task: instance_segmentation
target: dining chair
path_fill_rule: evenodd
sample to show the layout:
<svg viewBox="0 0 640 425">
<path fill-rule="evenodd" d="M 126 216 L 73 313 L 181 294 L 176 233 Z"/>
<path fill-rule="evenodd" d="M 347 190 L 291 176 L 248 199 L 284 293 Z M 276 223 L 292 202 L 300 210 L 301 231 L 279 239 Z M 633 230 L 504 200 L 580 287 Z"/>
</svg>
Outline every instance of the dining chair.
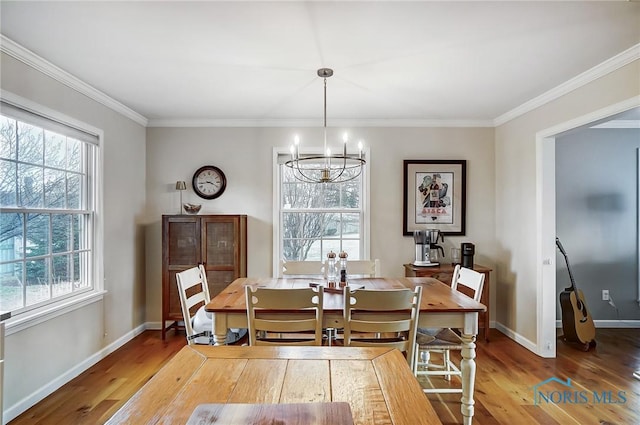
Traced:
<svg viewBox="0 0 640 425">
<path fill-rule="evenodd" d="M 212 314 L 205 311 L 205 306 L 210 300 L 210 294 L 205 270 L 203 264 L 176 274 L 176 278 L 187 341 L 188 345 L 199 344 L 204 344 L 213 345 L 212 320 Z M 246 329 L 230 329 L 228 333 L 226 343 L 232 343 L 238 341 L 246 335 Z"/>
<path fill-rule="evenodd" d="M 324 276 L 324 262 L 320 261 L 299 261 L 281 260 L 280 265 L 280 272 L 278 277 L 286 276 L 315 277 L 320 277 Z"/>
<path fill-rule="evenodd" d="M 344 289 L 344 345 L 361 347 L 372 346 L 383 346 L 396 348 L 405 354 L 408 363 L 412 368 L 414 361 L 414 355 L 419 311 L 422 293 L 422 286 L 416 286 L 414 290 L 406 289 L 383 290 L 361 289 L 352 290 L 347 285 Z"/>
<path fill-rule="evenodd" d="M 347 260 L 347 276 L 354 277 L 381 277 L 380 264 L 380 259 L 375 259 L 373 260 Z M 324 271 L 328 270 L 328 266 L 327 261 L 324 261 Z M 326 278 L 326 271 L 324 275 Z"/>
<path fill-rule="evenodd" d="M 347 276 L 356 277 L 381 277 L 380 264 L 380 259 L 374 259 L 372 260 L 347 260 Z"/>
<path fill-rule="evenodd" d="M 445 380 L 450 381 L 452 376 L 461 376 L 460 368 L 451 359 L 451 350 L 461 351 L 463 347 L 462 340 L 457 332 L 449 328 L 442 328 L 428 329 L 418 328 L 416 339 L 417 349 L 416 360 L 413 365 L 415 376 L 443 376 Z M 485 275 L 468 268 L 457 265 L 454 270 L 451 286 L 453 290 L 457 290 L 480 302 L 484 283 Z M 433 388 L 423 388 L 424 393 L 462 393 L 462 388 L 436 387 L 432 380 Z M 431 358 L 432 353 L 439 353 L 442 358 L 442 363 L 435 363 Z"/>
<path fill-rule="evenodd" d="M 323 335 L 323 286 L 312 288 L 253 288 L 247 285 L 245 288 L 249 337 L 249 345 L 322 345 Z M 300 309 L 309 314 L 303 318 L 299 316 Z M 292 311 L 299 312 L 294 317 L 285 314 Z"/>
</svg>

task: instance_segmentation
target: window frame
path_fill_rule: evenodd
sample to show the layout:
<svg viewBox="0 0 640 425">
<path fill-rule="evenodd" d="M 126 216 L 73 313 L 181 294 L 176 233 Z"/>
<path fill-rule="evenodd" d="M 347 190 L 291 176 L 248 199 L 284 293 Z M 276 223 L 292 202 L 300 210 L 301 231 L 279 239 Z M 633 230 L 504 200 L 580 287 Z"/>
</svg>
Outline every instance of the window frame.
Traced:
<svg viewBox="0 0 640 425">
<path fill-rule="evenodd" d="M 274 147 L 272 160 L 273 168 L 272 180 L 273 186 L 272 192 L 273 194 L 273 250 L 272 267 L 274 277 L 280 277 L 279 269 L 281 266 L 283 245 L 281 227 L 282 223 L 281 196 L 281 176 L 279 159 L 290 154 L 289 148 L 279 147 Z M 370 259 L 370 198 L 369 194 L 370 180 L 368 169 L 371 165 L 370 159 L 371 159 L 369 147 L 365 147 L 363 155 L 367 162 L 362 171 L 362 175 L 361 210 L 362 214 L 361 259 L 366 260 Z M 323 150 L 320 148 L 312 148 L 305 151 L 304 154 L 317 154 L 322 155 Z M 318 208 L 317 212 L 323 212 L 328 210 Z M 298 211 L 297 209 L 290 212 Z M 329 212 L 336 212 L 332 210 Z"/>
<path fill-rule="evenodd" d="M 104 134 L 103 130 L 50 108 L 5 90 L 0 90 L 0 99 L 3 103 L 39 117 L 88 134 L 97 137 L 95 152 L 92 158 L 83 158 L 83 166 L 87 166 L 86 159 L 93 160 L 91 173 L 87 190 L 90 197 L 88 208 L 93 216 L 92 227 L 88 235 L 91 254 L 91 273 L 89 277 L 91 287 L 44 302 L 22 308 L 19 314 L 14 315 L 6 321 L 6 335 L 10 335 L 88 305 L 103 300 L 105 292 L 104 285 L 103 237 L 104 233 L 103 214 L 103 152 Z M 62 213 L 71 211 L 42 208 L 38 209 L 44 212 Z M 30 208 L 3 208 L 4 211 L 22 212 Z M 82 211 L 72 210 L 77 214 Z"/>
</svg>

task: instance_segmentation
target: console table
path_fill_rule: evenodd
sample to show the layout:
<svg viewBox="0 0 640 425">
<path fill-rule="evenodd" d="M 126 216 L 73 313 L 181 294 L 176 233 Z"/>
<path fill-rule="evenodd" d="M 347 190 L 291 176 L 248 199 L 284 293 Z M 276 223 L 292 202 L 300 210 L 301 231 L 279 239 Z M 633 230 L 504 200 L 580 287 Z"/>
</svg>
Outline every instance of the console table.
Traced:
<svg viewBox="0 0 640 425">
<path fill-rule="evenodd" d="M 439 280 L 444 283 L 451 284 L 454 268 L 449 264 L 440 264 L 439 266 L 425 267 L 421 267 L 410 264 L 404 264 L 405 272 L 405 277 L 431 277 Z M 479 328 L 484 330 L 484 337 L 485 341 L 489 342 L 490 312 L 490 273 L 492 269 L 474 263 L 473 270 L 483 273 L 485 276 L 483 291 L 481 301 L 487 308 L 486 312 L 479 314 Z"/>
</svg>

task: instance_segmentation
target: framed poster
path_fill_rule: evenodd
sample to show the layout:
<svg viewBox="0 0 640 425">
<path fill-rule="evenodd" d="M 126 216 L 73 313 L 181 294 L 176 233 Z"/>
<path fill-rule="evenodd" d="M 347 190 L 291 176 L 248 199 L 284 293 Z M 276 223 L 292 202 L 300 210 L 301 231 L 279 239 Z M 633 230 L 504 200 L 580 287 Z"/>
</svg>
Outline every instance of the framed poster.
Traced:
<svg viewBox="0 0 640 425">
<path fill-rule="evenodd" d="M 408 236 L 413 235 L 414 230 L 438 229 L 445 235 L 465 235 L 466 170 L 466 160 L 404 160 L 404 178 L 403 235 Z"/>
</svg>

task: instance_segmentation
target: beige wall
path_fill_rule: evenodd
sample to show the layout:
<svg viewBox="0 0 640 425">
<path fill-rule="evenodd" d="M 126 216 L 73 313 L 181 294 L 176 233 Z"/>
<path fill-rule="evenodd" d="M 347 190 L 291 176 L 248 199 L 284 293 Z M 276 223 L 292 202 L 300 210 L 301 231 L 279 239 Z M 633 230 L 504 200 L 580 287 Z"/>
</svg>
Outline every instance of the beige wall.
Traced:
<svg viewBox="0 0 640 425">
<path fill-rule="evenodd" d="M 143 235 L 141 224 L 145 203 L 145 128 L 115 112 L 7 55 L 1 54 L 1 88 L 5 90 L 100 129 L 104 132 L 103 154 L 104 158 L 104 215 L 98 218 L 104 222 L 104 270 L 106 295 L 102 302 L 94 303 L 36 326 L 10 335 L 6 338 L 5 357 L 4 408 L 11 412 L 34 398 L 44 387 L 54 385 L 58 378 L 69 373 L 133 329 L 144 324 L 145 316 L 144 256 Z"/>
<path fill-rule="evenodd" d="M 496 321 L 522 338 L 536 344 L 538 328 L 537 323 L 536 302 L 540 302 L 537 290 L 537 277 L 543 264 L 538 264 L 536 237 L 539 231 L 537 227 L 536 202 L 537 179 L 536 172 L 536 160 L 539 153 L 536 149 L 536 133 L 589 114 L 640 94 L 640 61 L 637 60 L 621 68 L 532 111 L 496 128 L 495 132 L 496 226 L 497 250 Z M 555 214 L 555 211 L 544 211 L 543 214 Z"/>
<path fill-rule="evenodd" d="M 161 236 L 160 221 L 162 213 L 178 213 L 179 195 L 175 190 L 175 182 L 180 179 L 189 182 L 183 201 L 203 203 L 201 213 L 242 213 L 248 215 L 248 275 L 253 276 L 272 276 L 272 207 L 272 152 L 274 147 L 287 148 L 294 133 L 300 133 L 302 140 L 321 140 L 321 129 L 263 128 L 149 128 L 147 132 L 147 321 L 157 323 L 161 317 Z M 349 133 L 358 138 L 363 138 L 370 150 L 370 159 L 366 166 L 370 174 L 371 242 L 371 258 L 380 258 L 382 274 L 389 276 L 404 276 L 403 264 L 413 260 L 414 252 L 413 237 L 403 237 L 403 159 L 467 159 L 467 236 L 446 238 L 445 248 L 467 241 L 475 242 L 477 249 L 477 262 L 493 267 L 495 254 L 494 221 L 494 132 L 492 128 L 351 128 Z M 227 190 L 219 199 L 208 201 L 197 198 L 191 189 L 190 182 L 195 169 L 206 164 L 216 165 L 225 172 L 228 182 Z"/>
</svg>

